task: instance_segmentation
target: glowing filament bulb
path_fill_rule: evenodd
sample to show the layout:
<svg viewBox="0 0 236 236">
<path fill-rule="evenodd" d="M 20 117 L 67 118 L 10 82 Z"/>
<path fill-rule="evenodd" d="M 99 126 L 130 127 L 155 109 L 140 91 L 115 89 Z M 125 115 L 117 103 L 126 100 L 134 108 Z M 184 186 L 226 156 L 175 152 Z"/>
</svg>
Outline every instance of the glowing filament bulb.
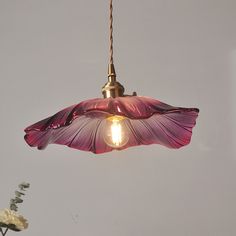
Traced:
<svg viewBox="0 0 236 236">
<path fill-rule="evenodd" d="M 122 142 L 122 131 L 121 126 L 117 120 L 113 120 L 111 127 L 112 141 L 113 142 L 115 146 L 120 146 L 120 145 Z"/>
<path fill-rule="evenodd" d="M 119 116 L 111 116 L 106 119 L 106 131 L 104 134 L 104 140 L 107 144 L 108 145 L 114 148 L 118 148 L 123 146 L 127 143 L 129 139 L 127 134 L 126 133 L 124 122 L 125 121 L 125 117 Z"/>
</svg>

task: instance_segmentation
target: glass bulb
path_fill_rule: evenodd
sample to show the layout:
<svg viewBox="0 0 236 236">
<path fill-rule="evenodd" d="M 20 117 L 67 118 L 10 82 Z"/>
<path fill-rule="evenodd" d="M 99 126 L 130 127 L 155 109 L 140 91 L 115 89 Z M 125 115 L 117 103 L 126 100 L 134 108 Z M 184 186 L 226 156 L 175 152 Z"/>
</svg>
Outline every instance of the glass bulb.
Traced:
<svg viewBox="0 0 236 236">
<path fill-rule="evenodd" d="M 108 145 L 114 148 L 119 148 L 127 144 L 129 138 L 126 131 L 125 122 L 124 122 L 126 118 L 122 116 L 111 116 L 106 119 L 106 130 L 104 134 L 104 140 L 106 143 Z"/>
</svg>

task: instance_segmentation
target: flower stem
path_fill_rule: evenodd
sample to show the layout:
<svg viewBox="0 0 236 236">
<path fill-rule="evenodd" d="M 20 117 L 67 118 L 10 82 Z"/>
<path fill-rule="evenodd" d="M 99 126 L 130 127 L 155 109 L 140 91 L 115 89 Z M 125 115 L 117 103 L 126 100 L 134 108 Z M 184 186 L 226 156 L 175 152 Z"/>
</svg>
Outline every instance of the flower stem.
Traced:
<svg viewBox="0 0 236 236">
<path fill-rule="evenodd" d="M 2 235 L 5 236 L 9 228 L 7 227 L 4 233 L 2 231 Z"/>
</svg>

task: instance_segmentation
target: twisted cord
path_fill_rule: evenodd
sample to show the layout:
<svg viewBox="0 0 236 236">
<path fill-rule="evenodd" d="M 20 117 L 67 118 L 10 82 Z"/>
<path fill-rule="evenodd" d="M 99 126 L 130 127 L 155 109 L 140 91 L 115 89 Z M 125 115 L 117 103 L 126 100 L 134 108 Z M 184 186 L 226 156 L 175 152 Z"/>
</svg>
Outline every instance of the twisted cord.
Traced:
<svg viewBox="0 0 236 236">
<path fill-rule="evenodd" d="M 113 64 L 113 2 L 114 1 L 110 0 L 110 64 Z"/>
</svg>

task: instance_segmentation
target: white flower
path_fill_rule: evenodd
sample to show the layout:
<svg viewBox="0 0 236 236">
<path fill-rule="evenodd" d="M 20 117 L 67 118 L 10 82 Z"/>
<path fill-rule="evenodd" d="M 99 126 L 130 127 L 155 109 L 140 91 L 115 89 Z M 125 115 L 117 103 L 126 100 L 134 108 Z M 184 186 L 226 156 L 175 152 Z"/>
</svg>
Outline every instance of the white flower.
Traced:
<svg viewBox="0 0 236 236">
<path fill-rule="evenodd" d="M 0 211 L 0 223 L 1 225 L 5 225 L 5 227 L 9 227 L 11 229 L 16 231 L 20 231 L 26 229 L 28 226 L 27 220 L 22 216 L 16 213 L 16 212 L 9 209 L 5 209 Z"/>
</svg>

